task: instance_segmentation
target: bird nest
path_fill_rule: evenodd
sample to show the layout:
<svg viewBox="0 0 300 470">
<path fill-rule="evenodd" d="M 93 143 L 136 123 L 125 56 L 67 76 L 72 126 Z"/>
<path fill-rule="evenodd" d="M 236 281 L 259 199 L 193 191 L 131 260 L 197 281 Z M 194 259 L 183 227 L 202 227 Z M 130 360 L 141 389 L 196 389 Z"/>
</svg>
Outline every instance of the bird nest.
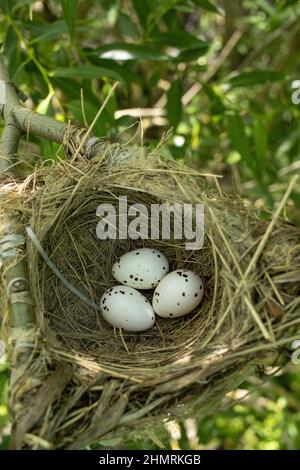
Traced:
<svg viewBox="0 0 300 470">
<path fill-rule="evenodd" d="M 221 408 L 225 394 L 234 389 L 270 357 L 282 354 L 296 336 L 300 322 L 300 231 L 276 216 L 264 223 L 237 196 L 222 194 L 215 177 L 206 177 L 182 164 L 162 159 L 156 154 L 135 154 L 133 159 L 121 158 L 128 149 L 107 146 L 98 157 L 91 160 L 62 161 L 40 166 L 27 180 L 11 182 L 2 192 L 1 225 L 4 236 L 7 217 L 16 213 L 19 221 L 17 232 L 25 234 L 31 297 L 34 313 L 34 323 L 22 328 L 14 326 L 9 317 L 7 296 L 2 292 L 4 316 L 3 329 L 7 339 L 10 362 L 15 371 L 10 386 L 10 405 L 15 448 L 80 449 L 96 441 L 104 446 L 113 445 L 135 436 L 155 440 L 155 432 L 167 420 L 201 416 Z M 142 333 L 132 333 L 114 328 L 104 321 L 98 307 L 102 293 L 117 282 L 112 277 L 111 266 L 121 254 L 139 247 L 157 248 L 169 258 L 170 270 L 185 268 L 198 273 L 205 283 L 204 300 L 191 314 L 175 319 L 157 317 L 154 327 Z M 177 240 L 171 229 L 170 239 L 98 239 L 96 232 L 98 218 L 95 211 L 101 203 L 113 205 L 118 216 L 120 196 L 126 196 L 128 204 L 142 203 L 150 210 L 151 204 L 204 204 L 205 218 L 204 244 L 202 249 L 186 250 L 186 240 Z M 108 164 L 112 152 L 118 164 Z M 144 293 L 151 300 L 152 291 Z"/>
</svg>

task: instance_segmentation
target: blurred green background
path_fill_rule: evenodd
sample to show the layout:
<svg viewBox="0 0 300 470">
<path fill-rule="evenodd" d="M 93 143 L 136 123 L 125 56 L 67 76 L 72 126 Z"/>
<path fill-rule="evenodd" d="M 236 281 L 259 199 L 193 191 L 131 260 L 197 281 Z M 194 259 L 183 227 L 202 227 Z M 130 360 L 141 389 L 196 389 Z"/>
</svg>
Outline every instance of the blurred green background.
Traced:
<svg viewBox="0 0 300 470">
<path fill-rule="evenodd" d="M 58 1 L 0 0 L 0 41 L 10 75 L 27 107 L 65 122 L 69 120 L 88 127 L 116 81 L 120 83 L 94 128 L 95 134 L 113 141 L 156 148 L 161 142 L 161 152 L 176 159 L 186 160 L 194 167 L 222 176 L 221 187 L 239 193 L 246 202 L 264 211 L 273 210 L 281 199 L 291 176 L 300 171 L 299 148 L 300 82 L 300 6 L 298 0 L 218 0 L 64 0 Z M 300 366 L 290 365 L 260 387 L 256 378 L 236 392 L 236 399 L 254 388 L 250 396 L 216 415 L 197 424 L 192 420 L 172 425 L 167 440 L 155 436 L 153 448 L 300 449 Z M 62 157 L 62 150 L 54 143 L 31 137 L 24 138 L 20 150 L 22 161 L 18 169 L 20 175 L 28 174 L 37 160 Z M 9 368 L 3 363 L 0 367 L 0 448 L 9 448 L 9 427 L 6 402 Z M 300 227 L 300 189 L 298 185 L 290 196 L 284 216 Z M 128 443 L 129 448 L 143 448 L 143 442 Z"/>
</svg>

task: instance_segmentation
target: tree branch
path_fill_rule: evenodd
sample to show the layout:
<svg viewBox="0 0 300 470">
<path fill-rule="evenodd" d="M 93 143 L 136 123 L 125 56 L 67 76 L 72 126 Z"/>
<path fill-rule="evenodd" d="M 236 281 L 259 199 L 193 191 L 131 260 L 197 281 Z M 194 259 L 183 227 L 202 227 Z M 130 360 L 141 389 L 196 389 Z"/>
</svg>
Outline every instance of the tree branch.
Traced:
<svg viewBox="0 0 300 470">
<path fill-rule="evenodd" d="M 22 134 L 18 126 L 17 127 L 13 120 L 9 118 L 5 123 L 0 142 L 0 174 L 8 175 L 13 176 L 13 160 L 16 155 L 18 147 L 19 142 Z"/>
<path fill-rule="evenodd" d="M 65 137 L 67 134 L 70 147 L 75 151 L 80 146 L 81 153 L 86 155 L 89 159 L 97 155 L 99 149 L 99 145 L 103 145 L 102 140 L 93 136 L 89 131 L 89 137 L 84 139 L 87 130 L 56 121 L 55 119 L 35 112 L 27 109 L 20 102 L 13 85 L 10 80 L 3 61 L 3 57 L 0 57 L 0 80 L 5 81 L 6 97 L 6 101 L 4 105 L 0 106 L 0 117 L 2 116 L 5 122 L 5 127 L 0 144 L 0 174 L 8 174 L 12 175 L 12 168 L 13 160 L 16 154 L 18 143 L 23 133 L 35 135 L 37 137 L 41 137 L 53 142 L 65 144 Z"/>
<path fill-rule="evenodd" d="M 13 106 L 20 106 L 20 102 L 14 88 L 12 83 L 11 83 L 2 58 L 0 56 L 0 78 L 5 84 L 4 91 L 5 89 L 5 103 L 1 106 L 1 110 L 5 123 L 0 142 L 0 173 L 9 174 L 13 174 L 12 167 L 13 159 L 16 154 L 21 136 L 21 132 L 19 126 L 14 122 L 13 115 Z"/>
<path fill-rule="evenodd" d="M 24 246 L 25 240 L 23 234 L 23 230 L 15 214 L 6 214 L 1 218 L 0 231 L 0 251 L 1 273 L 6 295 L 5 303 L 14 326 L 18 328 L 26 328 L 31 326 L 34 321 L 34 315 L 29 290 L 29 284 L 26 259 L 24 251 Z M 4 120 L 4 127 L 0 142 L 0 173 L 5 176 L 14 176 L 13 161 L 16 155 L 22 131 L 14 119 L 14 109 L 22 108 L 14 87 L 10 80 L 1 57 L 0 58 L 0 80 L 4 81 L 5 97 L 5 101 L 0 110 Z M 28 351 L 23 351 L 17 359 L 18 363 L 25 361 Z"/>
</svg>

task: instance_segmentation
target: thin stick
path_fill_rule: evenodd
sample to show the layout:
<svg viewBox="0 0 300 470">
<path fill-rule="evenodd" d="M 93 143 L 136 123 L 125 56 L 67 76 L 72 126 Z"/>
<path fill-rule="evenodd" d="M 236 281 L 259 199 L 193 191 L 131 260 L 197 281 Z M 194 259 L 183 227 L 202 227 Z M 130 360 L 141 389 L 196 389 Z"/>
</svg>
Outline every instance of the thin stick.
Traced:
<svg viewBox="0 0 300 470">
<path fill-rule="evenodd" d="M 36 248 L 46 263 L 50 268 L 53 272 L 60 280 L 65 287 L 72 292 L 79 298 L 87 305 L 97 310 L 101 310 L 100 306 L 88 298 L 80 291 L 67 280 L 63 274 L 62 274 L 51 260 L 41 245 L 41 244 L 35 235 L 31 227 L 26 227 L 26 231 L 28 235 L 34 244 Z"/>
<path fill-rule="evenodd" d="M 114 92 L 116 88 L 119 84 L 119 82 L 116 82 L 111 89 L 96 115 L 91 124 L 88 130 L 81 141 L 81 142 L 74 154 L 72 160 L 76 159 L 80 151 L 90 135 L 98 120 L 103 111 Z"/>
<path fill-rule="evenodd" d="M 208 69 L 206 73 L 204 73 L 202 81 L 207 81 L 211 79 L 216 73 L 222 65 L 232 52 L 245 31 L 245 27 L 235 31 L 229 39 L 220 54 L 217 58 L 211 65 Z M 182 103 L 185 107 L 199 92 L 202 88 L 202 83 L 197 82 L 184 94 L 182 98 Z"/>
<path fill-rule="evenodd" d="M 206 72 L 203 75 L 202 81 L 204 82 L 210 80 L 216 73 L 225 61 L 229 56 L 244 33 L 247 28 L 241 28 L 233 33 L 219 55 L 216 59 L 210 66 Z M 182 105 L 186 106 L 202 88 L 202 84 L 197 81 L 182 97 Z M 159 108 L 159 115 L 163 115 L 161 113 L 166 103 L 166 94 L 163 94 L 154 106 L 154 109 Z"/>
</svg>

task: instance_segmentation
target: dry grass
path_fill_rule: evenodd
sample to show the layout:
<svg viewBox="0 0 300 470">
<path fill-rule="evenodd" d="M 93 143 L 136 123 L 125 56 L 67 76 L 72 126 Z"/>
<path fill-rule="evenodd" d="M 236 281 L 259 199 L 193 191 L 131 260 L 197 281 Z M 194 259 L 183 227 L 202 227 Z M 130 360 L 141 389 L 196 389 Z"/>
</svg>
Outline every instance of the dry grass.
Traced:
<svg viewBox="0 0 300 470">
<path fill-rule="evenodd" d="M 33 448 L 80 448 L 97 439 L 146 433 L 165 419 L 204 415 L 220 407 L 221 400 L 270 356 L 277 355 L 296 337 L 300 322 L 300 233 L 296 228 L 278 218 L 285 201 L 268 223 L 263 223 L 242 202 L 237 195 L 221 194 L 219 186 L 208 185 L 208 179 L 195 171 L 171 161 L 161 160 L 155 153 L 135 152 L 133 160 L 125 158 L 131 152 L 118 146 L 103 145 L 102 155 L 90 162 L 83 159 L 37 168 L 34 174 L 8 192 L 5 198 L 6 210 L 19 209 L 24 227 L 30 226 L 51 260 L 71 284 L 97 305 L 103 292 L 114 283 L 111 273 L 111 266 L 118 256 L 131 249 L 142 246 L 150 246 L 162 250 L 169 260 L 171 269 L 188 268 L 198 272 L 205 282 L 205 297 L 199 308 L 190 315 L 176 320 L 158 318 L 152 329 L 140 334 L 131 334 L 115 330 L 102 319 L 98 310 L 87 305 L 65 287 L 41 256 L 32 240 L 27 242 L 31 287 L 36 316 L 36 328 L 26 334 L 33 351 L 20 380 L 13 384 L 11 398 L 13 419 L 24 424 L 16 426 L 17 441 Z M 183 242 L 178 240 L 122 240 L 100 241 L 96 236 L 96 208 L 103 201 L 118 205 L 118 195 L 127 195 L 129 203 L 142 202 L 148 206 L 154 202 L 205 203 L 205 245 L 201 251 L 186 251 Z M 56 394 L 47 401 L 45 385 L 61 367 L 67 379 L 58 384 Z M 21 335 L 24 344 L 24 333 L 14 331 L 10 333 L 11 355 Z M 35 406 L 35 418 L 28 420 L 28 410 Z M 108 160 L 122 162 L 117 165 L 106 164 Z M 37 407 L 38 397 L 44 404 Z"/>
</svg>

